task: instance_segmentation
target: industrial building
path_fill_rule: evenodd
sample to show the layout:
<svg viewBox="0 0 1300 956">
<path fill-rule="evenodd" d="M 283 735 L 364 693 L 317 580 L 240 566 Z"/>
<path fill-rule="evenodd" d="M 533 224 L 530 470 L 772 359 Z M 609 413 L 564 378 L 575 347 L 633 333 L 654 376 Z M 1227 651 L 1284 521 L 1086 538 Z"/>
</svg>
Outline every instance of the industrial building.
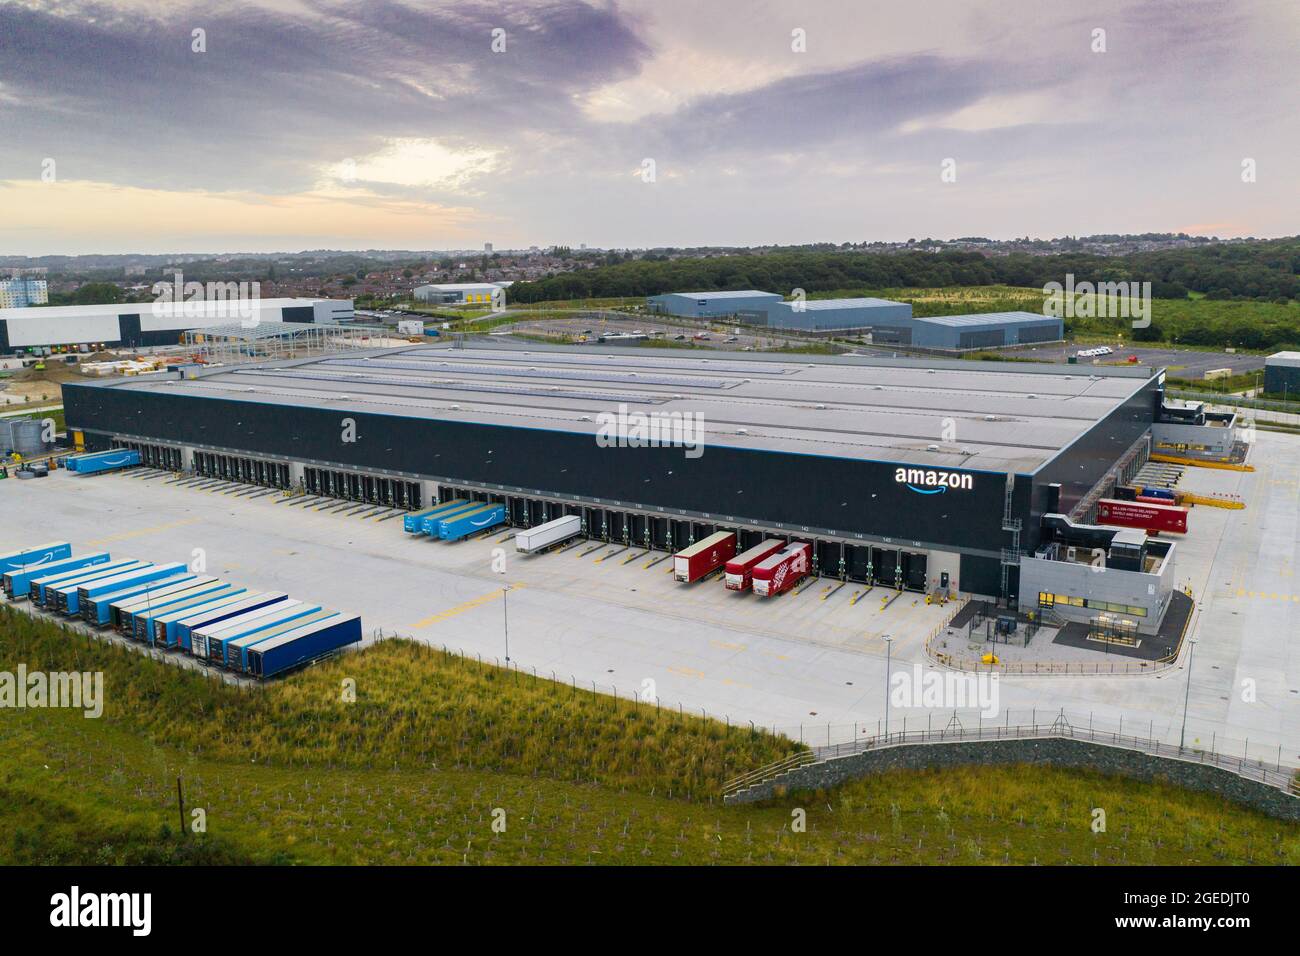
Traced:
<svg viewBox="0 0 1300 956">
<path fill-rule="evenodd" d="M 815 573 L 921 592 L 967 592 L 1038 605 L 1040 588 L 1021 596 L 1021 564 L 1071 540 L 1059 521 L 1090 522 L 1102 501 L 1145 463 L 1163 403 L 1163 373 L 1138 366 L 1081 372 L 1076 367 L 1048 365 L 990 368 L 952 360 L 910 361 L 863 357 L 801 357 L 755 354 L 702 359 L 651 349 L 607 355 L 578 347 L 412 347 L 64 386 L 67 423 L 91 450 L 130 445 L 151 461 L 211 475 L 414 509 L 457 496 L 504 503 L 512 525 L 530 527 L 565 514 L 579 515 L 587 535 L 674 552 L 719 529 L 737 530 L 744 548 L 773 535 L 812 543 Z M 1093 567 L 1061 558 L 1048 593 L 1066 595 L 1095 587 Z M 1154 550 L 1164 555 L 1148 613 L 1160 614 L 1172 585 L 1172 553 L 1162 540 Z"/>
<path fill-rule="evenodd" d="M 1300 397 L 1300 351 L 1282 351 L 1269 356 L 1265 360 L 1265 369 L 1263 387 L 1265 393 Z"/>
<path fill-rule="evenodd" d="M 265 322 L 278 322 L 331 325 L 353 319 L 353 300 L 297 298 L 214 300 L 44 307 L 0 310 L 0 355 L 51 350 L 89 351 L 117 347 L 136 348 L 179 344 L 183 331 L 240 323 L 253 327 Z"/>
<path fill-rule="evenodd" d="M 433 304 L 471 304 L 490 305 L 493 301 L 493 296 L 500 291 L 509 287 L 512 282 L 479 282 L 469 283 L 428 284 L 416 287 L 412 292 L 417 301 Z"/>
<path fill-rule="evenodd" d="M 647 307 L 653 312 L 697 319 L 730 318 L 740 323 L 819 335 L 851 333 L 869 335 L 873 344 L 904 346 L 945 351 L 962 351 L 1059 341 L 1064 337 L 1063 319 L 1024 312 L 1011 312 L 914 318 L 911 305 L 877 298 L 786 300 L 774 293 L 746 291 L 671 293 L 647 297 Z"/>
</svg>

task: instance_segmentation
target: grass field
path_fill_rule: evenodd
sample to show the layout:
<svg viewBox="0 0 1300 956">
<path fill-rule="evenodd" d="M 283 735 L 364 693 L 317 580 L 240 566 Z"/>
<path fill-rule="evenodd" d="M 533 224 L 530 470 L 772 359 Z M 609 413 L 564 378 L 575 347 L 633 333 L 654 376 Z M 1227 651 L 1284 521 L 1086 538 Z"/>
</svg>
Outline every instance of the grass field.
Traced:
<svg viewBox="0 0 1300 956">
<path fill-rule="evenodd" d="M 264 687 L 242 691 L 0 608 L 0 670 L 103 670 L 105 715 L 96 721 L 71 710 L 6 710 L 0 714 L 0 859 L 9 863 L 603 863 L 607 864 L 884 863 L 1300 863 L 1300 828 L 1227 805 L 1213 796 L 1089 774 L 1021 767 L 890 773 L 822 794 L 793 795 L 761 806 L 723 807 L 716 795 L 720 779 L 794 749 L 789 741 L 611 698 L 390 641 Z M 207 831 L 181 838 L 176 779 L 182 777 L 187 815 L 201 809 Z M 356 703 L 339 699 L 343 678 L 356 680 Z M 1092 832 L 1093 808 L 1106 810 L 1107 832 Z M 791 828 L 796 807 L 807 812 L 806 833 Z"/>
</svg>

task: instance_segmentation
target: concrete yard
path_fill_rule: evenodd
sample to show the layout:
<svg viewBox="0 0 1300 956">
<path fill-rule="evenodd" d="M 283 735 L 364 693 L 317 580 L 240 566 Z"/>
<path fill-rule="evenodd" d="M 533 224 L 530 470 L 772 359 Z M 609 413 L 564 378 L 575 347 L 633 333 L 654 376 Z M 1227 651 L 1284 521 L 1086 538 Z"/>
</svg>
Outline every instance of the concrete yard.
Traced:
<svg viewBox="0 0 1300 956">
<path fill-rule="evenodd" d="M 881 611 L 884 590 L 822 579 L 771 601 L 727 592 L 717 580 L 688 585 L 673 583 L 663 553 L 584 543 L 566 551 L 531 557 L 517 556 L 505 532 L 457 545 L 406 536 L 398 519 L 383 521 L 284 503 L 278 494 L 234 497 L 237 486 L 185 487 L 156 472 L 82 477 L 59 471 L 44 479 L 0 482 L 0 550 L 56 539 L 70 540 L 77 552 L 94 549 L 150 560 L 189 560 L 201 548 L 208 573 L 362 614 L 368 636 L 380 629 L 499 660 L 505 658 L 503 588 L 508 582 L 509 657 L 525 669 L 624 695 L 647 692 L 667 705 L 770 727 L 817 744 L 875 732 L 884 714 L 887 634 L 895 674 L 924 663 L 924 640 L 947 620 L 954 607 L 930 607 L 909 592 Z M 1300 761 L 1300 584 L 1296 576 L 1300 515 L 1300 439 L 1261 432 L 1251 457 L 1256 473 L 1189 468 L 1180 488 L 1241 495 L 1247 511 L 1194 508 L 1187 538 L 1178 542 L 1177 581 L 1192 588 L 1198 601 L 1187 735 L 1189 744 L 1293 764 Z M 1177 666 L 1158 675 L 1001 677 L 999 714 L 1016 723 L 1064 709 L 1071 717 L 1177 742 L 1181 731 L 1188 648 Z M 894 708 L 890 728 L 945 723 L 951 714 Z M 495 548 L 505 551 L 506 574 L 495 573 L 491 562 Z"/>
</svg>

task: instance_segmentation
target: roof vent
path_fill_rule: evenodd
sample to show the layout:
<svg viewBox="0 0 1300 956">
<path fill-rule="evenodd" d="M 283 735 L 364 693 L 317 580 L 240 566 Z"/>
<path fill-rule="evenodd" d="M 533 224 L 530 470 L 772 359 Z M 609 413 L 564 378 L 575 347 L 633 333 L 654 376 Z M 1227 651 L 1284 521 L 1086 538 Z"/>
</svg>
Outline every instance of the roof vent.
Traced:
<svg viewBox="0 0 1300 956">
<path fill-rule="evenodd" d="M 450 410 L 460 410 L 461 406 L 458 404 L 453 404 L 449 406 Z"/>
<path fill-rule="evenodd" d="M 940 446 L 932 443 L 927 445 L 927 451 L 936 452 L 940 450 Z"/>
<path fill-rule="evenodd" d="M 823 403 L 819 403 L 815 405 L 815 409 L 821 410 L 825 410 L 827 406 Z"/>
<path fill-rule="evenodd" d="M 998 420 L 997 415 L 986 415 L 982 418 L 987 422 L 994 422 Z"/>
<path fill-rule="evenodd" d="M 1026 396 L 1027 399 L 1036 399 L 1037 397 L 1038 396 L 1034 393 L 1028 393 Z"/>
<path fill-rule="evenodd" d="M 934 369 L 927 369 L 925 374 L 936 374 L 936 370 Z"/>
<path fill-rule="evenodd" d="M 592 420 L 591 416 L 587 415 L 582 415 L 581 418 L 582 421 L 590 422 Z"/>
<path fill-rule="evenodd" d="M 879 385 L 874 385 L 872 390 L 883 390 L 883 386 Z"/>
<path fill-rule="evenodd" d="M 749 431 L 745 428 L 738 428 L 736 432 L 737 435 L 747 435 Z"/>
</svg>

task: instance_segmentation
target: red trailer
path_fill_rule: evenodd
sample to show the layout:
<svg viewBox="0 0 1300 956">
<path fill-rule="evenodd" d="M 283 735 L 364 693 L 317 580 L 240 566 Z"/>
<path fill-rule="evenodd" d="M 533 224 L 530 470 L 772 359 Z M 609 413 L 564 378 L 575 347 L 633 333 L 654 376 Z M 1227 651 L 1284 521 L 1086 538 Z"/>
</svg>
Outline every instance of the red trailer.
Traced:
<svg viewBox="0 0 1300 956">
<path fill-rule="evenodd" d="M 1152 533 L 1163 531 L 1181 533 L 1187 533 L 1187 509 L 1171 505 L 1111 499 L 1101 499 L 1097 506 L 1097 520 L 1103 524 L 1142 529 Z"/>
<path fill-rule="evenodd" d="M 697 542 L 674 555 L 673 567 L 675 581 L 693 582 L 720 568 L 736 554 L 736 535 L 732 532 L 719 531 Z"/>
<path fill-rule="evenodd" d="M 725 568 L 725 582 L 728 589 L 740 591 L 750 590 L 752 582 L 752 573 L 755 566 L 765 559 L 783 549 L 786 545 L 785 541 L 778 539 L 768 539 L 728 561 Z"/>
<path fill-rule="evenodd" d="M 774 596 L 790 589 L 811 571 L 812 546 L 808 543 L 796 542 L 767 558 L 755 566 L 752 573 L 752 585 L 754 593 L 763 596 Z"/>
</svg>

